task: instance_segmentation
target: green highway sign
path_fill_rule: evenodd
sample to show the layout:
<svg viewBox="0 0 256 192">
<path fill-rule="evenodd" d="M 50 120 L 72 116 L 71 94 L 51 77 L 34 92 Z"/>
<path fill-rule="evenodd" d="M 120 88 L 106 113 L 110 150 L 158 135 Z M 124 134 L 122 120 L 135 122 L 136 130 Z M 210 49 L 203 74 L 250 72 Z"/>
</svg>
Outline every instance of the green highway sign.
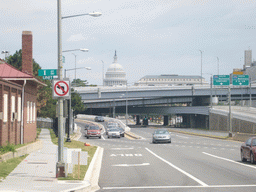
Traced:
<svg viewBox="0 0 256 192">
<path fill-rule="evenodd" d="M 53 76 L 43 76 L 43 79 L 46 80 L 50 80 L 54 79 Z"/>
<path fill-rule="evenodd" d="M 38 76 L 56 76 L 57 74 L 57 69 L 39 69 L 38 72 Z"/>
<path fill-rule="evenodd" d="M 229 85 L 230 83 L 230 79 L 229 75 L 214 75 L 213 78 L 213 85 L 222 86 Z"/>
<path fill-rule="evenodd" d="M 249 75 L 233 75 L 233 85 L 244 86 L 248 86 L 249 84 Z"/>
</svg>

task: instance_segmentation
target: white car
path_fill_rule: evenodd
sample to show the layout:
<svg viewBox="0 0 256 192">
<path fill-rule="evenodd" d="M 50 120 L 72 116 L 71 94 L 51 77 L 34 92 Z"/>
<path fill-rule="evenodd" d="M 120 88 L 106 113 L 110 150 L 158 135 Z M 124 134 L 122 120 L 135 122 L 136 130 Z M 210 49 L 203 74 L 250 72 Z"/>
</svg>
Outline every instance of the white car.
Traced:
<svg viewBox="0 0 256 192">
<path fill-rule="evenodd" d="M 120 134 L 120 130 L 116 128 L 111 128 L 113 129 L 109 129 L 108 132 L 108 138 L 113 137 L 111 138 L 116 137 L 120 138 L 121 137 Z"/>
</svg>

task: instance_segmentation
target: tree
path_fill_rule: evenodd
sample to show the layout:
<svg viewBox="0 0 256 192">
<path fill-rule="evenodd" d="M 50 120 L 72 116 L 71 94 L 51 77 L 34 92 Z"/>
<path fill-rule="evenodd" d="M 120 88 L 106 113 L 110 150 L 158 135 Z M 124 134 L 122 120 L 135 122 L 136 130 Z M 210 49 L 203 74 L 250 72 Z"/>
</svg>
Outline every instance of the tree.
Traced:
<svg viewBox="0 0 256 192">
<path fill-rule="evenodd" d="M 41 76 L 40 78 L 38 75 L 38 70 L 42 68 L 40 66 L 33 58 L 33 75 L 38 79 L 48 85 L 47 86 L 39 85 L 38 84 L 37 101 L 37 116 L 42 117 L 46 117 L 55 118 L 56 116 L 56 102 L 57 100 L 52 99 L 52 95 L 51 82 L 48 80 L 43 80 Z M 23 69 L 22 68 L 22 50 L 20 49 L 21 50 L 15 52 L 15 54 L 9 56 L 6 60 L 6 62 L 19 70 Z"/>
<path fill-rule="evenodd" d="M 72 86 L 77 87 L 86 87 L 88 83 L 87 80 L 75 79 L 73 79 L 73 81 L 71 83 Z"/>
<path fill-rule="evenodd" d="M 76 115 L 84 111 L 85 109 L 84 104 L 82 102 L 81 97 L 76 91 L 75 93 L 73 89 L 72 88 L 71 99 L 71 106 L 73 110 L 74 115 Z"/>
</svg>

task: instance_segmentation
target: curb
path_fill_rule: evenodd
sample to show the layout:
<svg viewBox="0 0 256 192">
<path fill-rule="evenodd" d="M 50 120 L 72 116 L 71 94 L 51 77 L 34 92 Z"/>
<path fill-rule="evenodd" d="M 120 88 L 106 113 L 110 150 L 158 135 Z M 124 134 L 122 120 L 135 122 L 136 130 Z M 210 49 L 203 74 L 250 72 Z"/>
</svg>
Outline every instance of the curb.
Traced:
<svg viewBox="0 0 256 192">
<path fill-rule="evenodd" d="M 134 134 L 135 133 L 130 132 L 126 132 L 124 133 L 130 137 L 134 138 L 135 139 L 141 139 L 141 137 Z"/>
</svg>

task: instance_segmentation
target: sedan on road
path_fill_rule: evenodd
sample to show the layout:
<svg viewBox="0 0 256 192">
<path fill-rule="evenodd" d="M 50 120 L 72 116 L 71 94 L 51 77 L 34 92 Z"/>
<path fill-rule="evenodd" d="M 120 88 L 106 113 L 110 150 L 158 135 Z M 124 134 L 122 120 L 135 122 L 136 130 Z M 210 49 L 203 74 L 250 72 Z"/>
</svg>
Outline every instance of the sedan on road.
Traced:
<svg viewBox="0 0 256 192">
<path fill-rule="evenodd" d="M 155 130 L 152 136 L 152 143 L 163 142 L 171 143 L 171 133 L 165 129 L 159 129 Z"/>
<path fill-rule="evenodd" d="M 113 137 L 111 138 L 116 137 L 120 138 L 121 136 L 120 137 L 120 133 L 119 129 L 115 128 L 112 128 L 108 130 L 108 138 Z"/>
<path fill-rule="evenodd" d="M 100 140 L 101 136 L 101 130 L 102 130 L 99 126 L 93 125 L 91 125 L 87 130 L 86 135 L 85 133 L 85 138 L 86 136 L 88 140 L 90 137 L 98 137 Z"/>
<path fill-rule="evenodd" d="M 96 121 L 94 122 L 104 122 L 104 117 L 100 116 L 96 116 L 94 120 Z"/>
<path fill-rule="evenodd" d="M 248 160 L 253 164 L 256 162 L 256 137 L 251 137 L 245 141 L 241 146 L 240 150 L 241 154 L 241 160 L 244 162 Z"/>
</svg>

